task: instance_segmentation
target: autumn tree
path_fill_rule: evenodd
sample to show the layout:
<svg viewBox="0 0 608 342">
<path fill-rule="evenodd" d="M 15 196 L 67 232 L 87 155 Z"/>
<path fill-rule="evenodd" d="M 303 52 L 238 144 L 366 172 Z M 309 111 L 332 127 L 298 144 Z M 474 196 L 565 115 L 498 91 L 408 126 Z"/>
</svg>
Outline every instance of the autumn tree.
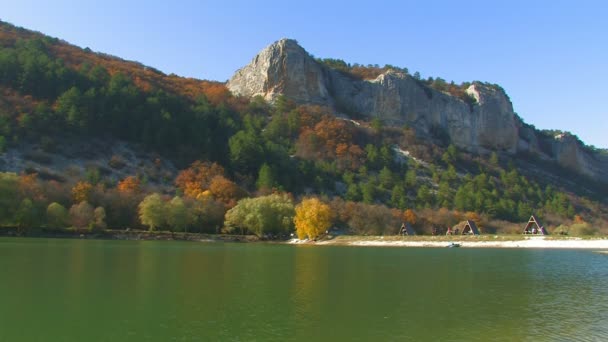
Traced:
<svg viewBox="0 0 608 342">
<path fill-rule="evenodd" d="M 114 229 L 125 228 L 129 227 L 133 228 L 141 226 L 141 223 L 138 216 L 138 206 L 145 196 L 140 192 L 133 193 L 131 192 L 121 192 L 116 188 L 110 188 L 100 194 L 98 201 L 94 202 L 104 208 L 106 212 L 106 216 L 105 223 Z"/>
<path fill-rule="evenodd" d="M 66 226 L 68 222 L 68 212 L 66 208 L 57 202 L 52 202 L 47 208 L 47 222 L 51 227 L 56 228 L 62 228 Z"/>
<path fill-rule="evenodd" d="M 404 211 L 404 218 L 405 222 L 409 223 L 413 225 L 418 221 L 417 215 L 415 213 L 412 209 L 408 209 Z"/>
<path fill-rule="evenodd" d="M 83 201 L 78 204 L 74 204 L 69 211 L 70 222 L 74 227 L 79 229 L 91 226 L 95 219 L 93 207 L 86 201 Z"/>
<path fill-rule="evenodd" d="M 306 236 L 310 239 L 315 239 L 320 235 L 327 231 L 331 226 L 333 221 L 333 217 L 330 206 L 322 202 L 316 197 L 304 199 L 295 209 L 295 216 L 294 221 L 298 238 L 303 240 Z"/>
<path fill-rule="evenodd" d="M 340 207 L 335 208 L 339 211 L 339 217 L 342 225 L 345 225 L 349 232 L 358 235 L 392 235 L 397 233 L 402 223 L 402 218 L 398 215 L 399 211 L 395 209 L 391 209 L 383 205 L 377 204 L 370 204 L 350 202 L 346 202 Z"/>
<path fill-rule="evenodd" d="M 72 189 L 72 196 L 75 203 L 79 203 L 88 201 L 91 195 L 93 188 L 93 187 L 90 183 L 83 181 L 79 181 Z"/>
<path fill-rule="evenodd" d="M 364 154 L 362 149 L 353 143 L 354 130 L 351 124 L 327 114 L 321 114 L 319 119 L 314 116 L 307 120 L 313 121 L 309 125 L 315 126 L 303 128 L 296 145 L 297 149 L 297 155 L 305 159 L 316 159 L 329 160 L 337 158 L 339 167 L 350 168 L 355 168 L 361 165 Z"/>
<path fill-rule="evenodd" d="M 424 219 L 428 225 L 435 227 L 439 227 L 443 229 L 447 227 L 453 226 L 461 220 L 459 213 L 442 207 L 438 209 L 434 208 L 430 208 L 424 209 L 420 211 L 420 216 L 424 217 Z"/>
<path fill-rule="evenodd" d="M 129 176 L 124 179 L 118 183 L 117 187 L 120 192 L 129 192 L 133 193 L 139 191 L 141 186 L 141 182 L 137 177 L 131 176 Z"/>
<path fill-rule="evenodd" d="M 195 161 L 190 167 L 180 172 L 176 178 L 175 183 L 178 188 L 182 191 L 185 196 L 195 198 L 200 195 L 206 190 L 208 189 L 211 181 L 215 176 L 224 176 L 224 168 L 218 164 L 209 162 Z"/>
<path fill-rule="evenodd" d="M 96 207 L 94 211 L 94 221 L 93 226 L 95 229 L 99 229 L 102 230 L 107 228 L 106 222 L 105 221 L 106 217 L 106 213 L 104 208 L 102 207 Z"/>
<path fill-rule="evenodd" d="M 230 96 L 230 92 L 227 87 L 223 84 L 219 83 L 212 83 L 208 82 L 205 86 L 203 91 L 209 102 L 215 105 L 222 104 L 220 103 L 225 103 Z"/>
<path fill-rule="evenodd" d="M 339 143 L 336 148 L 336 162 L 339 169 L 344 170 L 355 170 L 362 166 L 365 159 L 365 153 L 360 146 L 355 144 L 350 145 L 343 143 Z"/>
<path fill-rule="evenodd" d="M 166 216 L 165 203 L 161 197 L 158 193 L 154 193 L 145 197 L 143 201 L 139 205 L 139 216 L 141 223 L 148 226 L 151 231 L 153 231 L 160 227 L 164 225 L 166 221 Z"/>
<path fill-rule="evenodd" d="M 69 203 L 72 197 L 71 194 L 71 187 L 68 186 L 55 180 L 51 180 L 46 182 L 42 182 L 41 186 L 44 194 L 45 199 L 50 203 L 54 202 L 61 203 Z"/>
<path fill-rule="evenodd" d="M 475 222 L 478 227 L 480 227 L 482 224 L 482 220 L 479 214 L 475 212 L 469 212 L 471 211 L 464 213 L 464 217 L 466 220 L 470 220 Z M 532 211 L 530 210 L 529 210 L 525 213 L 527 214 Z"/>
<path fill-rule="evenodd" d="M 242 199 L 243 197 L 247 196 L 247 192 L 236 184 L 228 179 L 222 176 L 215 176 L 210 182 L 209 186 L 209 190 L 212 195 L 216 199 L 220 201 L 230 208 L 234 206 L 238 200 Z"/>
<path fill-rule="evenodd" d="M 38 181 L 36 172 L 31 174 L 23 174 L 19 176 L 19 188 L 21 195 L 25 198 L 29 198 L 35 201 L 38 201 L 44 198 L 43 197 L 42 190 Z"/>
</svg>

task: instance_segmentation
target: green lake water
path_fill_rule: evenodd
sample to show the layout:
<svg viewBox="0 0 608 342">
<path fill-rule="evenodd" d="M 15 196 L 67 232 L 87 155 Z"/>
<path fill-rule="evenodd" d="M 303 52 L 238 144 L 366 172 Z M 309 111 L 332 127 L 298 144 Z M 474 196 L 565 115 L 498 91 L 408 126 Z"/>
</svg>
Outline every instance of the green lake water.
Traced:
<svg viewBox="0 0 608 342">
<path fill-rule="evenodd" d="M 155 242 L 0 238 L 0 341 L 604 341 L 608 340 L 608 255 L 585 250 L 538 250 L 508 249 L 388 248 L 219 243 Z"/>
</svg>

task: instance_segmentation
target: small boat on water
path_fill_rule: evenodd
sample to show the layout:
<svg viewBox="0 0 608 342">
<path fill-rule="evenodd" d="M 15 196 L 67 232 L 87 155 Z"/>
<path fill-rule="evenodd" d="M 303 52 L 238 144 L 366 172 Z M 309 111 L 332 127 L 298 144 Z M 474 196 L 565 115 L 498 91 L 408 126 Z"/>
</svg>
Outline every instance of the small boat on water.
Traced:
<svg viewBox="0 0 608 342">
<path fill-rule="evenodd" d="M 456 248 L 462 246 L 458 243 L 451 242 L 445 247 L 452 248 Z"/>
</svg>

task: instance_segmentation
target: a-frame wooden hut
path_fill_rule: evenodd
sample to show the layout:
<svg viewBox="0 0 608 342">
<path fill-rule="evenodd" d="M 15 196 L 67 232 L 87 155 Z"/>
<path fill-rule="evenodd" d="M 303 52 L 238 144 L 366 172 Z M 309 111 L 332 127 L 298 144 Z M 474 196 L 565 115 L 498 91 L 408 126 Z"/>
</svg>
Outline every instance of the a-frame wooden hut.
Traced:
<svg viewBox="0 0 608 342">
<path fill-rule="evenodd" d="M 464 225 L 462 229 L 462 235 L 480 235 L 480 233 L 474 221 L 470 220 L 466 220 L 465 222 L 464 220 Z"/>
<path fill-rule="evenodd" d="M 405 222 L 407 223 L 403 223 L 400 230 L 400 235 L 416 235 L 416 233 L 412 226 L 409 223 Z"/>
<path fill-rule="evenodd" d="M 548 235 L 547 231 L 541 223 L 539 219 L 534 215 L 532 215 L 524 229 L 523 234 L 542 235 Z"/>
</svg>

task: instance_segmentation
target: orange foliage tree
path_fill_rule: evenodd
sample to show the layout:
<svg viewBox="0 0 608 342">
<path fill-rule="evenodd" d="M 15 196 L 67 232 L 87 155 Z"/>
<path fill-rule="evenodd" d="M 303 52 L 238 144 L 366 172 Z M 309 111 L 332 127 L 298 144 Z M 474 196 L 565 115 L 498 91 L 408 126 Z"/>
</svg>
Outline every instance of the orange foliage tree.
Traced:
<svg viewBox="0 0 608 342">
<path fill-rule="evenodd" d="M 468 220 L 474 221 L 477 225 L 480 225 L 481 223 L 481 217 L 475 212 L 471 212 L 469 211 L 464 214 L 465 219 Z"/>
<path fill-rule="evenodd" d="M 364 156 L 364 152 L 359 146 L 354 143 L 354 136 L 355 130 L 351 124 L 320 111 L 313 107 L 306 107 L 302 109 L 299 108 L 300 120 L 302 126 L 297 145 L 297 154 L 301 157 L 307 159 L 315 159 L 336 160 L 338 167 L 342 169 L 355 169 L 362 165 Z"/>
<path fill-rule="evenodd" d="M 224 84 L 214 83 L 206 83 L 203 87 L 203 91 L 210 103 L 214 105 L 218 105 L 226 102 L 230 96 L 230 92 Z"/>
<path fill-rule="evenodd" d="M 307 130 L 313 129 L 316 124 L 321 121 L 323 117 L 331 115 L 328 109 L 324 107 L 318 106 L 312 106 L 304 105 L 296 108 L 298 121 L 298 126 L 300 129 L 300 133 L 301 133 Z"/>
<path fill-rule="evenodd" d="M 201 195 L 204 191 L 208 189 L 212 179 L 217 176 L 224 176 L 224 171 L 223 167 L 215 163 L 195 161 L 190 167 L 180 172 L 176 178 L 175 183 L 177 187 L 181 189 L 185 196 L 195 198 Z"/>
<path fill-rule="evenodd" d="M 72 195 L 74 202 L 75 203 L 79 203 L 88 201 L 91 195 L 93 188 L 93 187 L 90 183 L 83 181 L 79 181 L 72 189 Z"/>
<path fill-rule="evenodd" d="M 361 147 L 354 144 L 350 145 L 346 151 L 340 151 L 343 153 L 337 153 L 337 159 L 338 167 L 342 169 L 346 169 L 355 170 L 362 166 L 365 161 L 365 153 Z"/>
<path fill-rule="evenodd" d="M 215 199 L 225 204 L 229 209 L 235 206 L 238 200 L 247 196 L 247 192 L 236 184 L 222 176 L 215 176 L 211 181 L 209 185 L 209 190 Z"/>
<path fill-rule="evenodd" d="M 132 193 L 137 192 L 140 190 L 141 182 L 137 177 L 131 176 L 129 176 L 124 179 L 118 183 L 117 187 L 120 192 L 127 193 Z"/>
<path fill-rule="evenodd" d="M 19 176 L 19 189 L 23 197 L 29 198 L 33 200 L 41 200 L 44 196 L 40 185 L 38 181 L 37 174 L 33 173 L 34 174 L 23 174 Z"/>
<path fill-rule="evenodd" d="M 404 211 L 404 218 L 405 222 L 409 223 L 413 225 L 417 222 L 417 216 L 413 210 L 412 209 L 408 209 Z"/>
</svg>

